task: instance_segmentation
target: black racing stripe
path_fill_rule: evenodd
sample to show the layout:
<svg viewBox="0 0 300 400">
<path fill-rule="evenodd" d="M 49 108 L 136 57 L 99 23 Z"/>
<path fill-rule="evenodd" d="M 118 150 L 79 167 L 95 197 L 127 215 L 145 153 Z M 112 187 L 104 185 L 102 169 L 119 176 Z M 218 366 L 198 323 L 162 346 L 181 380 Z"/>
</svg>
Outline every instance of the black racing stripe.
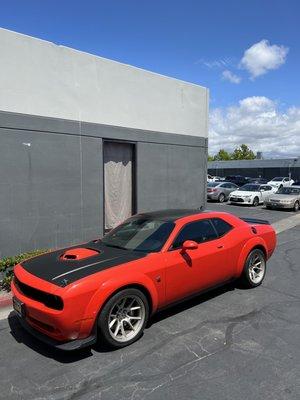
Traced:
<svg viewBox="0 0 300 400">
<path fill-rule="evenodd" d="M 60 286 L 64 286 L 87 276 L 104 270 L 122 264 L 145 257 L 147 254 L 145 253 L 126 250 L 105 246 L 101 242 L 97 243 L 90 242 L 84 245 L 75 246 L 41 255 L 23 262 L 22 263 L 23 268 L 30 273 L 42 279 L 57 285 Z M 80 260 L 61 260 L 60 257 L 67 250 L 78 247 L 83 248 L 87 248 L 99 251 L 99 254 Z"/>
</svg>

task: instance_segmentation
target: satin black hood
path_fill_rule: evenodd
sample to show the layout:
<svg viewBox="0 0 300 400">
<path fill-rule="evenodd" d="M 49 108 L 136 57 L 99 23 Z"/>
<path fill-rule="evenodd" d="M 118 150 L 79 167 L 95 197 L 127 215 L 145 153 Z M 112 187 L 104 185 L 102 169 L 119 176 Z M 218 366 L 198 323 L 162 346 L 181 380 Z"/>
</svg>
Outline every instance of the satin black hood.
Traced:
<svg viewBox="0 0 300 400">
<path fill-rule="evenodd" d="M 90 275 L 101 271 L 110 268 L 145 257 L 147 253 L 131 251 L 106 246 L 100 242 L 90 242 L 83 245 L 65 248 L 38 256 L 21 263 L 22 267 L 28 272 L 36 276 L 53 284 L 63 287 L 75 281 Z M 77 248 L 94 250 L 98 252 L 93 255 L 82 259 L 64 259 L 63 257 L 66 252 L 70 253 L 71 249 L 76 250 Z"/>
</svg>

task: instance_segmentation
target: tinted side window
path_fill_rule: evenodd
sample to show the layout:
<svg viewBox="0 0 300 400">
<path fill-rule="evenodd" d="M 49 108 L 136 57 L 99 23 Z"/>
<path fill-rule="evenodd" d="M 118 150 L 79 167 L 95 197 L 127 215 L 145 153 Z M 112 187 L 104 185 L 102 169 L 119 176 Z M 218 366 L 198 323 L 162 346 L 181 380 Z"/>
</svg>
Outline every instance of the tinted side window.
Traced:
<svg viewBox="0 0 300 400">
<path fill-rule="evenodd" d="M 224 235 L 232 229 L 232 226 L 228 223 L 222 219 L 220 218 L 214 218 L 213 217 L 212 222 L 219 236 L 223 236 Z"/>
<path fill-rule="evenodd" d="M 217 234 L 214 228 L 209 220 L 202 220 L 194 222 L 188 224 L 182 229 L 177 237 L 173 243 L 171 249 L 177 249 L 181 247 L 185 240 L 192 240 L 198 243 L 200 243 L 217 238 Z"/>
</svg>

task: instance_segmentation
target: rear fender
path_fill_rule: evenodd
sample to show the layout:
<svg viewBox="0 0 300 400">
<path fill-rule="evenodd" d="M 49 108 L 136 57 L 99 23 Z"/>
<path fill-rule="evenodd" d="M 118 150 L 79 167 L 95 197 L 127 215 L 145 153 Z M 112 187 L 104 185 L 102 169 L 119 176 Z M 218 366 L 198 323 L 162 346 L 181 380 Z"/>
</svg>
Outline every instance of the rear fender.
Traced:
<svg viewBox="0 0 300 400">
<path fill-rule="evenodd" d="M 238 260 L 237 267 L 236 276 L 239 277 L 242 273 L 247 256 L 248 256 L 252 249 L 258 246 L 262 247 L 264 250 L 266 255 L 268 254 L 267 251 L 267 247 L 265 241 L 260 237 L 253 237 L 245 243 L 244 247 L 243 247 Z"/>
<path fill-rule="evenodd" d="M 153 282 L 150 278 L 145 275 L 141 274 L 135 274 L 135 279 L 133 280 L 129 279 L 125 277 L 119 278 L 118 277 L 110 279 L 102 283 L 98 290 L 95 292 L 86 309 L 85 318 L 91 318 L 95 319 L 107 300 L 109 298 L 116 292 L 120 290 L 125 287 L 137 285 L 143 287 L 143 289 L 147 291 L 151 299 L 152 307 L 150 314 L 154 313 L 158 307 L 158 293 L 156 288 Z"/>
</svg>

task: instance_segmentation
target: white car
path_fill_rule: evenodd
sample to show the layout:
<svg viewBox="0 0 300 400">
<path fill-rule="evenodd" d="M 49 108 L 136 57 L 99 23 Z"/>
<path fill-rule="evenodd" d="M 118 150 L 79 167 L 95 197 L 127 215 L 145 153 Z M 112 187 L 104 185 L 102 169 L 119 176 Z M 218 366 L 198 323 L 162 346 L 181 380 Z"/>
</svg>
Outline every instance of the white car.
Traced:
<svg viewBox="0 0 300 400">
<path fill-rule="evenodd" d="M 259 185 L 261 184 L 255 184 L 249 183 L 244 185 L 237 190 L 230 193 L 228 201 L 233 204 L 248 205 L 258 206 L 259 204 L 263 204 L 269 197 L 269 196 L 277 191 L 277 188 L 267 184 Z"/>
<path fill-rule="evenodd" d="M 277 188 L 278 189 L 282 187 L 284 187 L 291 186 L 294 182 L 294 180 L 289 178 L 290 177 L 276 177 L 267 183 L 267 184 Z"/>
<path fill-rule="evenodd" d="M 218 179 L 218 177 L 214 176 L 212 176 L 208 174 L 207 177 L 207 181 L 208 183 L 217 181 Z"/>
</svg>

